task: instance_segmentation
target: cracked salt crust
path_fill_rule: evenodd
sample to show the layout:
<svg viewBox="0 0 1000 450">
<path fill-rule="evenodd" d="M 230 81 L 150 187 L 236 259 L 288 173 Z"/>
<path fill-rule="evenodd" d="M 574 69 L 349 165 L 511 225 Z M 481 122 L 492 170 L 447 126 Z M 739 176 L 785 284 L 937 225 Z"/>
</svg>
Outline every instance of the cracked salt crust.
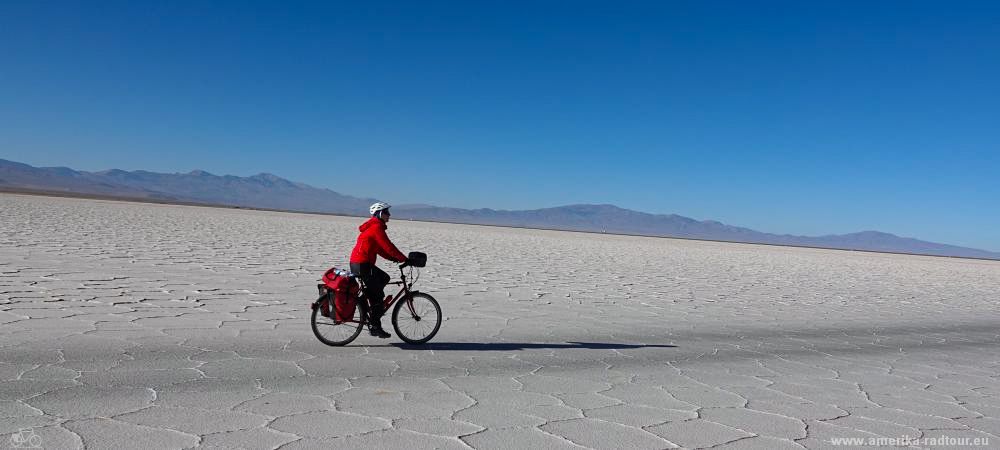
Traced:
<svg viewBox="0 0 1000 450">
<path fill-rule="evenodd" d="M 1000 444 L 1000 321 L 999 262 L 394 221 L 390 231 L 400 248 L 426 251 L 431 257 L 418 286 L 439 298 L 447 320 L 432 344 L 420 350 L 365 336 L 344 349 L 322 346 L 312 335 L 307 321 L 318 275 L 331 264 L 342 264 L 355 239 L 359 219 L 323 216 L 0 194 L 0 436 L 31 426 L 47 447 L 235 448 L 396 447 L 423 448 L 826 448 L 833 437 L 981 437 Z"/>
</svg>

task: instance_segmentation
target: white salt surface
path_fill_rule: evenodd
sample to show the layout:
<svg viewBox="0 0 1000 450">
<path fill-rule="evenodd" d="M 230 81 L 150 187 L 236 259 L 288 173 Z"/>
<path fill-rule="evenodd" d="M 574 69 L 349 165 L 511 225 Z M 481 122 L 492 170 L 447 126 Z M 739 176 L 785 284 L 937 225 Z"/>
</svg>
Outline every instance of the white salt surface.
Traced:
<svg viewBox="0 0 1000 450">
<path fill-rule="evenodd" d="M 325 347 L 311 335 L 308 319 L 318 277 L 327 266 L 344 264 L 362 219 L 253 211 L 38 197 L 0 194 L 0 425 L 0 448 L 21 428 L 30 428 L 46 448 L 173 448 L 198 446 L 224 448 L 703 448 L 826 448 L 837 438 L 921 438 L 989 439 L 989 447 L 1000 447 L 1000 262 L 396 221 L 390 222 L 389 234 L 403 251 L 419 250 L 430 256 L 417 287 L 438 297 L 446 317 L 438 336 L 424 349 L 363 335 L 348 348 Z"/>
</svg>

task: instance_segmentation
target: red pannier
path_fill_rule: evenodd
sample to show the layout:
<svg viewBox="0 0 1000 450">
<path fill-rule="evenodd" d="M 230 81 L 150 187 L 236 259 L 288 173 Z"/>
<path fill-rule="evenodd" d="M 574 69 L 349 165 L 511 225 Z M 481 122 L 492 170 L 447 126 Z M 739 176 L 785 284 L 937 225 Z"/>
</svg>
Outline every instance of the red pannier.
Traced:
<svg viewBox="0 0 1000 450">
<path fill-rule="evenodd" d="M 359 294 L 359 285 L 353 278 L 346 276 L 348 272 L 335 268 L 331 268 L 324 275 L 322 279 L 324 283 L 332 292 L 334 315 L 335 321 L 340 322 L 353 320 L 356 307 L 356 300 Z M 328 302 L 323 302 L 322 306 L 324 314 L 329 316 L 330 311 Z"/>
</svg>

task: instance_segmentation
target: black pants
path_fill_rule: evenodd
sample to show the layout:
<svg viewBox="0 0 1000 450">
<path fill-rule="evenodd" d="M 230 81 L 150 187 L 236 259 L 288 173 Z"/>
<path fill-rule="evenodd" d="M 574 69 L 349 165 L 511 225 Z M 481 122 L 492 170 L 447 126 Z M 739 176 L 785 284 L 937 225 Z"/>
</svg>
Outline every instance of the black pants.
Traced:
<svg viewBox="0 0 1000 450">
<path fill-rule="evenodd" d="M 350 263 L 350 271 L 357 276 L 365 286 L 364 293 L 369 303 L 372 322 L 378 326 L 379 320 L 384 312 L 384 300 L 385 296 L 384 289 L 391 279 L 389 275 L 377 267 L 373 264 L 365 263 Z"/>
</svg>

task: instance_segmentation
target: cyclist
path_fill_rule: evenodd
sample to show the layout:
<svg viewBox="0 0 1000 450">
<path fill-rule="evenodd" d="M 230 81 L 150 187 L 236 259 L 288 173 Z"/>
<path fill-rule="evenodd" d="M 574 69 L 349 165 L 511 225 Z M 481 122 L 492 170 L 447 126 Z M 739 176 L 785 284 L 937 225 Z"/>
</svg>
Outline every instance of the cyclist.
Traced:
<svg viewBox="0 0 1000 450">
<path fill-rule="evenodd" d="M 360 234 L 350 257 L 350 271 L 364 282 L 365 289 L 364 293 L 369 302 L 371 320 L 369 326 L 370 334 L 381 338 L 388 338 L 392 336 L 381 328 L 381 317 L 384 312 L 384 289 L 390 280 L 390 276 L 375 265 L 377 256 L 396 262 L 401 263 L 406 261 L 406 257 L 389 239 L 386 233 L 387 223 L 391 215 L 389 211 L 390 205 L 382 202 L 377 202 L 370 206 L 371 218 L 362 224 L 359 228 Z"/>
</svg>

